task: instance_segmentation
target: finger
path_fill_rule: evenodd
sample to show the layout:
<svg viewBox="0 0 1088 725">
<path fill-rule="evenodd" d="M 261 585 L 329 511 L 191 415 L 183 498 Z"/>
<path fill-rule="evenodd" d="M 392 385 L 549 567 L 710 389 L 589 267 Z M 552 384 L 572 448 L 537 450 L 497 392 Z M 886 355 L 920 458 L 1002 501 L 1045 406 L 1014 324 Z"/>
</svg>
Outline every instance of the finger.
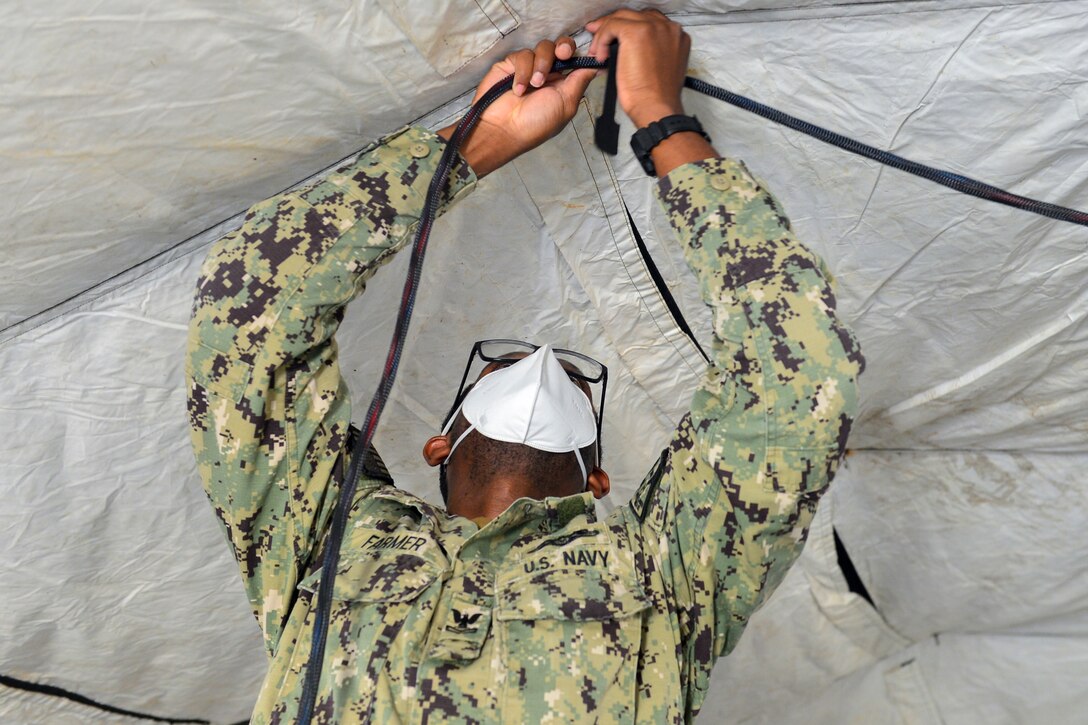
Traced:
<svg viewBox="0 0 1088 725">
<path fill-rule="evenodd" d="M 479 84 L 474 95 L 473 104 L 480 99 L 490 87 L 500 80 L 512 74 L 514 67 L 508 55 L 498 62 L 492 65 Z"/>
<path fill-rule="evenodd" d="M 620 34 L 628 23 L 621 20 L 617 21 L 613 20 L 602 24 L 594 35 L 588 53 L 602 63 L 607 60 L 609 56 L 609 46 L 612 41 L 618 38 Z"/>
<path fill-rule="evenodd" d="M 661 11 L 654 9 L 643 11 L 637 11 L 629 9 L 621 9 L 585 24 L 585 29 L 594 35 L 588 54 L 596 57 L 602 61 L 608 57 L 606 52 L 602 58 L 599 54 L 602 41 L 597 37 L 602 28 L 611 24 L 620 24 L 628 26 L 650 22 L 657 23 L 663 21 L 672 23 Z M 616 35 L 612 35 L 603 45 L 607 46 Z"/>
<path fill-rule="evenodd" d="M 555 45 L 552 41 L 544 39 L 540 41 L 536 46 L 534 52 L 533 74 L 530 80 L 531 85 L 538 88 L 543 86 L 555 60 Z"/>
<path fill-rule="evenodd" d="M 567 60 L 574 56 L 576 45 L 573 39 L 568 36 L 563 36 L 556 41 L 555 48 L 555 52 L 556 58 L 563 60 Z"/>
<path fill-rule="evenodd" d="M 554 72 L 549 74 L 546 78 L 545 86 L 553 86 L 564 80 L 566 76 L 565 76 L 564 72 Z"/>
<path fill-rule="evenodd" d="M 585 26 L 586 30 L 592 34 L 591 41 L 586 51 L 586 56 L 595 57 L 598 43 L 598 37 L 604 25 L 603 21 L 595 21 Z"/>
<path fill-rule="evenodd" d="M 613 40 L 618 40 L 623 36 L 627 36 L 646 29 L 648 25 L 645 18 L 639 13 L 633 11 L 621 10 L 615 12 L 604 22 L 599 25 L 597 31 L 593 36 L 589 53 L 599 61 L 604 62 L 609 58 L 609 46 Z"/>
<path fill-rule="evenodd" d="M 607 15 L 586 24 L 585 28 L 592 36 L 590 45 L 587 51 L 587 55 L 595 57 L 600 44 L 598 37 L 602 31 L 608 24 L 611 15 Z"/>
<path fill-rule="evenodd" d="M 515 95 L 520 96 L 525 93 L 532 75 L 533 69 L 534 56 L 533 52 L 527 49 L 523 49 L 510 54 L 507 59 L 513 64 L 514 70 L 514 75 L 513 88 Z"/>
</svg>

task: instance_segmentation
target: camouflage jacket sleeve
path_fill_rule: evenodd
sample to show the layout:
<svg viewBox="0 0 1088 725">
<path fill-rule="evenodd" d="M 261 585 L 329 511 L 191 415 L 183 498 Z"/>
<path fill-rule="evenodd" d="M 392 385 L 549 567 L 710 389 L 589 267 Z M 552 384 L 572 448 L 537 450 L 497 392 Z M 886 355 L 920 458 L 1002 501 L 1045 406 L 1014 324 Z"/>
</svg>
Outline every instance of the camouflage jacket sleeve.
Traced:
<svg viewBox="0 0 1088 725">
<path fill-rule="evenodd" d="M 412 128 L 389 138 L 311 187 L 269 199 L 250 209 L 241 228 L 214 243 L 201 270 L 189 332 L 187 378 L 191 433 L 200 475 L 239 562 L 247 594 L 264 632 L 269 653 L 274 652 L 301 572 L 325 527 L 339 489 L 331 473 L 348 436 L 350 401 L 338 367 L 335 334 L 347 303 L 360 293 L 375 270 L 410 240 L 445 142 L 427 130 Z M 444 205 L 472 188 L 476 177 L 460 158 L 454 168 Z"/>
<path fill-rule="evenodd" d="M 856 406 L 856 381 L 864 362 L 852 333 L 836 318 L 836 304 L 824 263 L 796 239 L 780 206 L 739 161 L 712 159 L 677 168 L 659 182 L 660 197 L 714 317 L 713 362 L 693 397 L 691 411 L 682 420 L 661 461 L 637 492 L 631 507 L 645 538 L 662 553 L 660 564 L 669 602 L 677 608 L 689 702 L 697 710 L 714 660 L 732 650 L 752 613 L 772 592 L 800 552 L 819 496 L 827 487 L 843 451 Z"/>
</svg>

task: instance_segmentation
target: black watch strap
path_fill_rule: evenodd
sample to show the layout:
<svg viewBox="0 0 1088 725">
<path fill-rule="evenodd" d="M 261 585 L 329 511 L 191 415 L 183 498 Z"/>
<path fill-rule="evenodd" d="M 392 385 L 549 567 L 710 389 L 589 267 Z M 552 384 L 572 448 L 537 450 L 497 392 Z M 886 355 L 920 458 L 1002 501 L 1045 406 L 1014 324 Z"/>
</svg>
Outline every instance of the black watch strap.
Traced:
<svg viewBox="0 0 1088 725">
<path fill-rule="evenodd" d="M 651 123 L 635 132 L 631 140 L 631 147 L 646 173 L 652 176 L 656 176 L 655 166 L 651 157 L 651 152 L 654 147 L 673 134 L 681 132 L 697 132 L 709 142 L 710 139 L 695 116 L 679 115 L 671 115 Z"/>
</svg>

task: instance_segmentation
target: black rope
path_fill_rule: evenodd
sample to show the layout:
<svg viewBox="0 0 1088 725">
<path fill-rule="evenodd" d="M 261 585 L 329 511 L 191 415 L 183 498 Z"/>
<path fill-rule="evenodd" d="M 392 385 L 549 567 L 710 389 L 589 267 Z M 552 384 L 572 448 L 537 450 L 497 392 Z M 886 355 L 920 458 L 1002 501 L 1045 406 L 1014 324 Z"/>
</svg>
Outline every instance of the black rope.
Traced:
<svg viewBox="0 0 1088 725">
<path fill-rule="evenodd" d="M 69 700 L 91 708 L 132 718 L 158 722 L 185 725 L 211 725 L 210 721 L 205 719 L 164 717 L 130 710 L 99 702 L 86 696 L 57 686 L 23 680 L 5 675 L 0 675 L 0 685 L 11 688 Z"/>
<path fill-rule="evenodd" d="M 1035 213 L 1046 217 L 1081 225 L 1088 226 L 1088 213 L 1014 194 L 974 179 L 912 161 L 823 128 L 747 98 L 697 79 L 687 77 L 684 86 L 696 91 L 731 104 L 840 148 L 970 195 Z"/>
<path fill-rule="evenodd" d="M 375 430 L 395 380 L 413 310 L 429 235 L 445 188 L 460 147 L 478 122 L 484 110 L 512 86 L 513 78 L 511 74 L 493 85 L 469 110 L 459 123 L 446 146 L 430 184 L 416 232 L 410 264 L 393 335 L 381 380 L 369 407 L 363 428 L 352 447 L 350 470 L 338 497 L 326 543 L 311 645 L 297 722 L 306 725 L 311 722 L 322 670 L 332 601 L 332 591 L 348 514 L 360 474 L 367 460 Z M 972 179 L 917 163 L 824 129 L 705 82 L 688 77 L 685 82 L 686 87 L 732 104 L 830 144 L 971 195 L 1034 212 L 1052 218 L 1088 226 L 1088 214 L 1078 211 L 1016 195 Z M 553 72 L 577 69 L 601 69 L 608 64 L 584 57 L 554 62 Z"/>
<path fill-rule="evenodd" d="M 364 425 L 352 449 L 350 470 L 339 495 L 327 541 L 320 582 L 310 655 L 299 708 L 298 722 L 307 725 L 311 720 L 322 669 L 331 608 L 332 590 L 348 515 L 360 473 L 365 465 L 377 425 L 396 377 L 422 272 L 422 266 L 431 228 L 460 146 L 477 123 L 484 110 L 495 100 L 512 87 L 512 74 L 496 84 L 477 101 L 459 123 L 446 146 L 429 187 L 417 229 L 411 258 L 394 332 L 382 377 L 368 410 Z"/>
</svg>

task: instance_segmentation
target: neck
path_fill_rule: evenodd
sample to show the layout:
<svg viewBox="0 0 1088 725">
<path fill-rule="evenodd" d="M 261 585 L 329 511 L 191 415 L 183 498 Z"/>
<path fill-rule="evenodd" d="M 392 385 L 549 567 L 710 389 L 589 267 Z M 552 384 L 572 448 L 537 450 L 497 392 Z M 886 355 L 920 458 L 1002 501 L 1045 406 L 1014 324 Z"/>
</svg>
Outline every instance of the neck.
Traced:
<svg viewBox="0 0 1088 725">
<path fill-rule="evenodd" d="M 505 511 L 512 504 L 520 498 L 544 499 L 545 495 L 562 496 L 578 493 L 577 486 L 569 487 L 558 487 L 555 491 L 546 494 L 541 491 L 541 487 L 533 482 L 517 476 L 500 476 L 484 484 L 472 483 L 465 485 L 458 485 L 451 481 L 448 511 L 452 514 L 475 520 L 480 519 L 492 520 Z"/>
<path fill-rule="evenodd" d="M 533 486 L 520 478 L 512 477 L 501 477 L 485 484 L 457 485 L 451 482 L 449 513 L 472 519 L 494 519 L 504 511 L 516 500 L 528 497 L 533 498 Z"/>
</svg>

